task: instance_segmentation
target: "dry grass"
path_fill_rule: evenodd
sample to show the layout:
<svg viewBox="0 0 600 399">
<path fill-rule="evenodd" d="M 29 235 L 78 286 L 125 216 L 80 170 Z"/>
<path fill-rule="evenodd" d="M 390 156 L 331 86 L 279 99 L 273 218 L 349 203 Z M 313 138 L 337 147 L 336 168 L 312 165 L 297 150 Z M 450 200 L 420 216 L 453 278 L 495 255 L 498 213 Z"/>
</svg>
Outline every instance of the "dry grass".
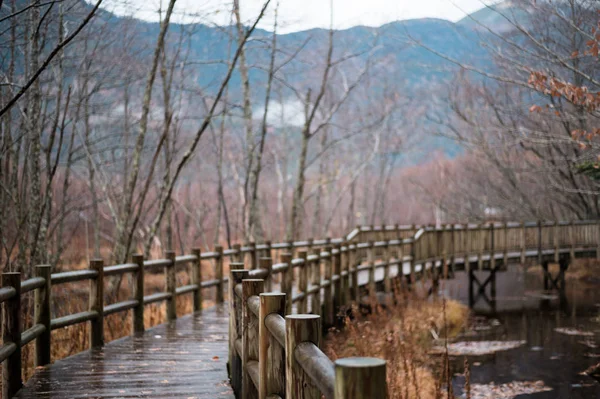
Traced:
<svg viewBox="0 0 600 399">
<path fill-rule="evenodd" d="M 384 308 L 377 306 L 371 314 L 353 320 L 347 319 L 345 328 L 328 335 L 325 345 L 325 352 L 333 359 L 351 356 L 364 356 L 385 358 L 388 362 L 387 370 L 388 394 L 389 399 L 435 399 L 449 396 L 447 392 L 442 394 L 442 387 L 447 385 L 450 380 L 447 357 L 431 356 L 428 351 L 434 340 L 434 334 L 453 336 L 463 329 L 467 322 L 469 311 L 464 305 L 452 300 L 426 299 L 425 295 L 398 290 L 393 305 Z"/>
<path fill-rule="evenodd" d="M 575 259 L 569 266 L 565 275 L 565 280 L 588 282 L 596 283 L 600 281 L 600 260 L 594 259 Z M 543 270 L 541 266 L 537 265 L 538 266 L 533 266 L 527 269 L 527 273 L 543 276 Z M 554 276 L 558 274 L 560 269 L 558 264 L 549 264 L 549 272 Z"/>
<path fill-rule="evenodd" d="M 566 279 L 594 282 L 598 282 L 600 278 L 600 260 L 594 259 L 575 259 L 569 267 L 565 275 Z"/>
</svg>

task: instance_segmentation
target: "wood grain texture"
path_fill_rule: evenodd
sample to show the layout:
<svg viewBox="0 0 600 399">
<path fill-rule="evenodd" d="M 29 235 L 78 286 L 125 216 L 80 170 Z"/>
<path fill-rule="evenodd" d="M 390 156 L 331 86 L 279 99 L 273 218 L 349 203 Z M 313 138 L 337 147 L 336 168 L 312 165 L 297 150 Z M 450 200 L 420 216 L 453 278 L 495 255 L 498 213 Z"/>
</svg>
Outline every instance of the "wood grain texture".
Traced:
<svg viewBox="0 0 600 399">
<path fill-rule="evenodd" d="M 258 399 L 259 395 L 258 389 L 251 379 L 248 367 L 249 362 L 254 361 L 258 361 L 259 355 L 259 338 L 258 340 L 259 328 L 258 317 L 251 311 L 248 305 L 249 300 L 263 292 L 264 288 L 264 281 L 257 279 L 244 279 L 242 282 L 243 295 L 242 300 L 242 376 L 242 399 Z"/>
<path fill-rule="evenodd" d="M 386 376 L 386 364 L 385 360 L 374 358 L 363 358 L 357 357 L 340 359 L 335 362 L 335 399 L 384 399 L 387 397 Z"/>
<path fill-rule="evenodd" d="M 316 384 L 302 368 L 295 358 L 295 351 L 298 344 L 304 342 L 311 342 L 320 348 L 321 334 L 321 320 L 319 316 L 315 315 L 289 315 L 285 317 L 286 323 L 286 399 L 321 399 L 321 394 Z"/>
<path fill-rule="evenodd" d="M 270 332 L 265 323 L 267 316 L 274 313 L 284 317 L 286 297 L 284 293 L 262 293 L 260 297 L 259 332 L 259 370 L 260 378 L 259 397 L 264 398 L 272 394 L 281 396 L 285 394 L 285 362 L 284 349 L 277 340 Z"/>
</svg>

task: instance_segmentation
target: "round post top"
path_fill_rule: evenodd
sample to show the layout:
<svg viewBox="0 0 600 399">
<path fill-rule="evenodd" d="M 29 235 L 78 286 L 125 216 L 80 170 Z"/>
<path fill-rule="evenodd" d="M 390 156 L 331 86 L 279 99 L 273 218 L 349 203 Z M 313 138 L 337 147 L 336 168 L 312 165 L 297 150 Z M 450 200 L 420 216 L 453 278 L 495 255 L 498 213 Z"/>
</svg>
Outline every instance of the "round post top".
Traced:
<svg viewBox="0 0 600 399">
<path fill-rule="evenodd" d="M 368 368 L 381 367 L 386 365 L 386 360 L 372 357 L 349 357 L 336 360 L 335 365 L 336 367 L 353 368 Z"/>
</svg>

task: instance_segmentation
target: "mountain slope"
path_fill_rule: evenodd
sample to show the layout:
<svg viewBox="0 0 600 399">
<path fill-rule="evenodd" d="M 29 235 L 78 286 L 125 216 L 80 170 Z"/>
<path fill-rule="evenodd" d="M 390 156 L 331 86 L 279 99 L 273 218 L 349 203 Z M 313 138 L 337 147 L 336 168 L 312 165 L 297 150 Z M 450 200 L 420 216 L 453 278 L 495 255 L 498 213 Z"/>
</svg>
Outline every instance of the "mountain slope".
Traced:
<svg viewBox="0 0 600 399">
<path fill-rule="evenodd" d="M 481 43 L 486 33 L 481 31 L 467 19 L 455 23 L 438 19 L 416 19 L 390 23 L 376 28 L 360 26 L 334 32 L 334 59 L 346 57 L 351 54 L 360 54 L 340 67 L 349 78 L 368 62 L 377 70 L 374 81 L 369 88 L 374 92 L 388 89 L 393 86 L 397 92 L 417 105 L 430 104 L 436 94 L 432 87 L 449 81 L 457 70 L 457 66 L 434 53 L 439 52 L 450 58 L 483 68 L 491 67 L 490 58 Z M 188 58 L 201 66 L 195 78 L 207 93 L 215 92 L 227 70 L 228 50 L 235 47 L 230 42 L 235 33 L 233 27 L 215 27 L 199 24 L 171 24 L 169 46 L 175 46 L 180 32 L 193 32 L 190 37 Z M 277 47 L 286 51 L 278 56 L 277 63 L 281 64 L 292 54 L 299 50 L 298 55 L 277 74 L 300 93 L 305 93 L 310 87 L 314 91 L 318 86 L 328 47 L 329 33 L 325 28 L 303 31 L 279 35 L 277 39 Z M 268 31 L 257 29 L 247 47 L 248 63 L 251 67 L 250 76 L 254 108 L 260 109 L 264 96 L 267 67 L 270 55 L 268 47 L 272 34 Z M 129 19 L 128 24 L 135 24 L 137 47 L 152 49 L 160 28 L 158 23 Z M 483 9 L 472 15 L 473 19 L 478 19 L 492 28 L 506 29 L 491 9 Z M 241 79 L 236 70 L 230 83 L 230 99 L 238 102 L 241 98 Z M 426 145 L 435 148 L 441 148 L 448 154 L 454 154 L 458 151 L 456 145 L 437 139 Z M 101 20 L 117 26 L 124 19 L 103 11 L 99 16 Z M 293 97 L 292 92 L 284 94 Z"/>
</svg>

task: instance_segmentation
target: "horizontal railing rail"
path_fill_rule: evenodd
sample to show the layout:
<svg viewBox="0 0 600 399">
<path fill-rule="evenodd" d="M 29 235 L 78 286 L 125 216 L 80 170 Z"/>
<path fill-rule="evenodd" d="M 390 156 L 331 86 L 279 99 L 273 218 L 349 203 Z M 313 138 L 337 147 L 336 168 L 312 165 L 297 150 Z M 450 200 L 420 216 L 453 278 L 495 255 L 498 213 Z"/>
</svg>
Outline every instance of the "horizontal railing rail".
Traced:
<svg viewBox="0 0 600 399">
<path fill-rule="evenodd" d="M 359 301 L 362 289 L 372 298 L 379 291 L 390 294 L 395 278 L 410 283 L 424 276 L 435 278 L 454 272 L 454 264 L 461 262 L 468 270 L 474 262 L 480 269 L 485 261 L 493 269 L 500 261 L 535 259 L 539 261 L 550 256 L 557 260 L 564 255 L 575 257 L 576 253 L 593 252 L 598 256 L 600 241 L 600 223 L 594 222 L 549 222 L 460 224 L 441 226 L 412 226 L 358 227 L 343 241 L 326 240 L 322 241 L 310 240 L 306 243 L 323 242 L 319 247 L 272 244 L 271 248 L 297 252 L 294 258 L 291 253 L 279 252 L 279 263 L 273 263 L 273 258 L 261 257 L 259 270 L 252 259 L 249 264 L 239 263 L 231 275 L 230 345 L 230 376 L 235 393 L 242 398 L 338 398 L 385 398 L 385 361 L 371 358 L 329 360 L 320 348 L 322 329 L 337 324 L 336 317 L 349 303 Z M 273 280 L 278 280 L 278 288 L 273 287 Z"/>
<path fill-rule="evenodd" d="M 216 303 L 224 303 L 225 285 L 228 284 L 229 298 L 233 298 L 243 279 L 263 280 L 263 294 L 276 289 L 286 296 L 278 318 L 265 316 L 269 326 L 268 337 L 280 346 L 283 341 L 284 324 L 294 308 L 300 314 L 318 315 L 323 326 L 335 325 L 338 310 L 361 299 L 361 293 L 391 292 L 394 278 L 411 283 L 424 274 L 448 274 L 454 272 L 456 265 L 481 268 L 486 264 L 493 268 L 510 260 L 517 260 L 524 264 L 527 259 L 558 261 L 562 257 L 574 257 L 593 253 L 600 257 L 600 221 L 539 221 L 535 222 L 517 222 L 463 223 L 438 226 L 398 225 L 376 226 L 359 226 L 343 238 L 314 239 L 276 243 L 272 242 L 236 244 L 227 250 L 217 245 L 210 253 L 194 249 L 191 254 L 177 256 L 171 251 L 166 251 L 164 259 L 145 260 L 142 255 L 134 255 L 129 263 L 105 266 L 101 260 L 91 260 L 89 269 L 52 273 L 50 266 L 37 266 L 33 277 L 22 282 L 19 273 L 3 273 L 0 300 L 3 310 L 2 327 L 4 332 L 0 355 L 6 377 L 3 386 L 3 397 L 11 397 L 22 387 L 21 347 L 35 341 L 35 366 L 43 366 L 50 363 L 51 330 L 89 322 L 89 347 L 103 346 L 104 342 L 104 318 L 109 315 L 132 311 L 133 334 L 144 331 L 144 307 L 153 303 L 165 303 L 166 319 L 176 319 L 177 300 L 179 296 L 192 294 L 194 312 L 203 309 L 203 289 L 214 289 Z M 88 285 L 89 302 L 86 310 L 52 319 L 52 287 L 70 283 Z M 313 353 L 318 345 L 301 344 L 293 355 L 302 372 L 314 380 L 319 379 L 316 388 L 327 396 L 331 394 L 331 386 L 322 385 L 323 372 L 330 376 L 324 379 L 331 382 L 331 367 L 319 368 L 319 364 L 309 363 L 321 358 Z M 115 278 L 129 273 L 130 297 L 116 303 L 107 303 L 104 288 L 107 279 Z M 21 296 L 32 291 L 35 296 L 35 308 L 32 326 L 21 332 Z M 145 273 L 164 273 L 165 291 L 144 295 Z M 260 383 L 262 374 L 259 357 L 250 357 L 252 378 Z M 228 262 L 231 271 L 246 271 L 247 275 L 235 282 L 223 272 Z M 202 262 L 211 262 L 214 277 L 205 281 L 202 277 Z M 177 287 L 177 272 L 186 269 L 190 281 Z M 255 311 L 262 297 L 258 292 L 250 302 Z M 243 347 L 241 340 L 230 342 L 230 348 Z M 263 320 L 258 317 L 252 312 L 248 317 Z"/>
<path fill-rule="evenodd" d="M 230 280 L 234 285 L 231 291 L 230 312 L 230 350 L 229 359 L 231 384 L 238 398 L 322 398 L 367 398 L 380 399 L 386 397 L 386 373 L 384 361 L 370 358 L 348 358 L 332 362 L 320 348 L 322 333 L 321 314 L 288 314 L 287 293 L 265 292 L 265 279 L 248 279 L 250 271 L 242 269 L 230 271 Z M 285 254 L 281 257 L 290 265 L 291 255 Z M 355 378 L 350 375 L 348 369 L 353 370 Z M 368 372 L 369 378 L 365 379 Z"/>
</svg>

